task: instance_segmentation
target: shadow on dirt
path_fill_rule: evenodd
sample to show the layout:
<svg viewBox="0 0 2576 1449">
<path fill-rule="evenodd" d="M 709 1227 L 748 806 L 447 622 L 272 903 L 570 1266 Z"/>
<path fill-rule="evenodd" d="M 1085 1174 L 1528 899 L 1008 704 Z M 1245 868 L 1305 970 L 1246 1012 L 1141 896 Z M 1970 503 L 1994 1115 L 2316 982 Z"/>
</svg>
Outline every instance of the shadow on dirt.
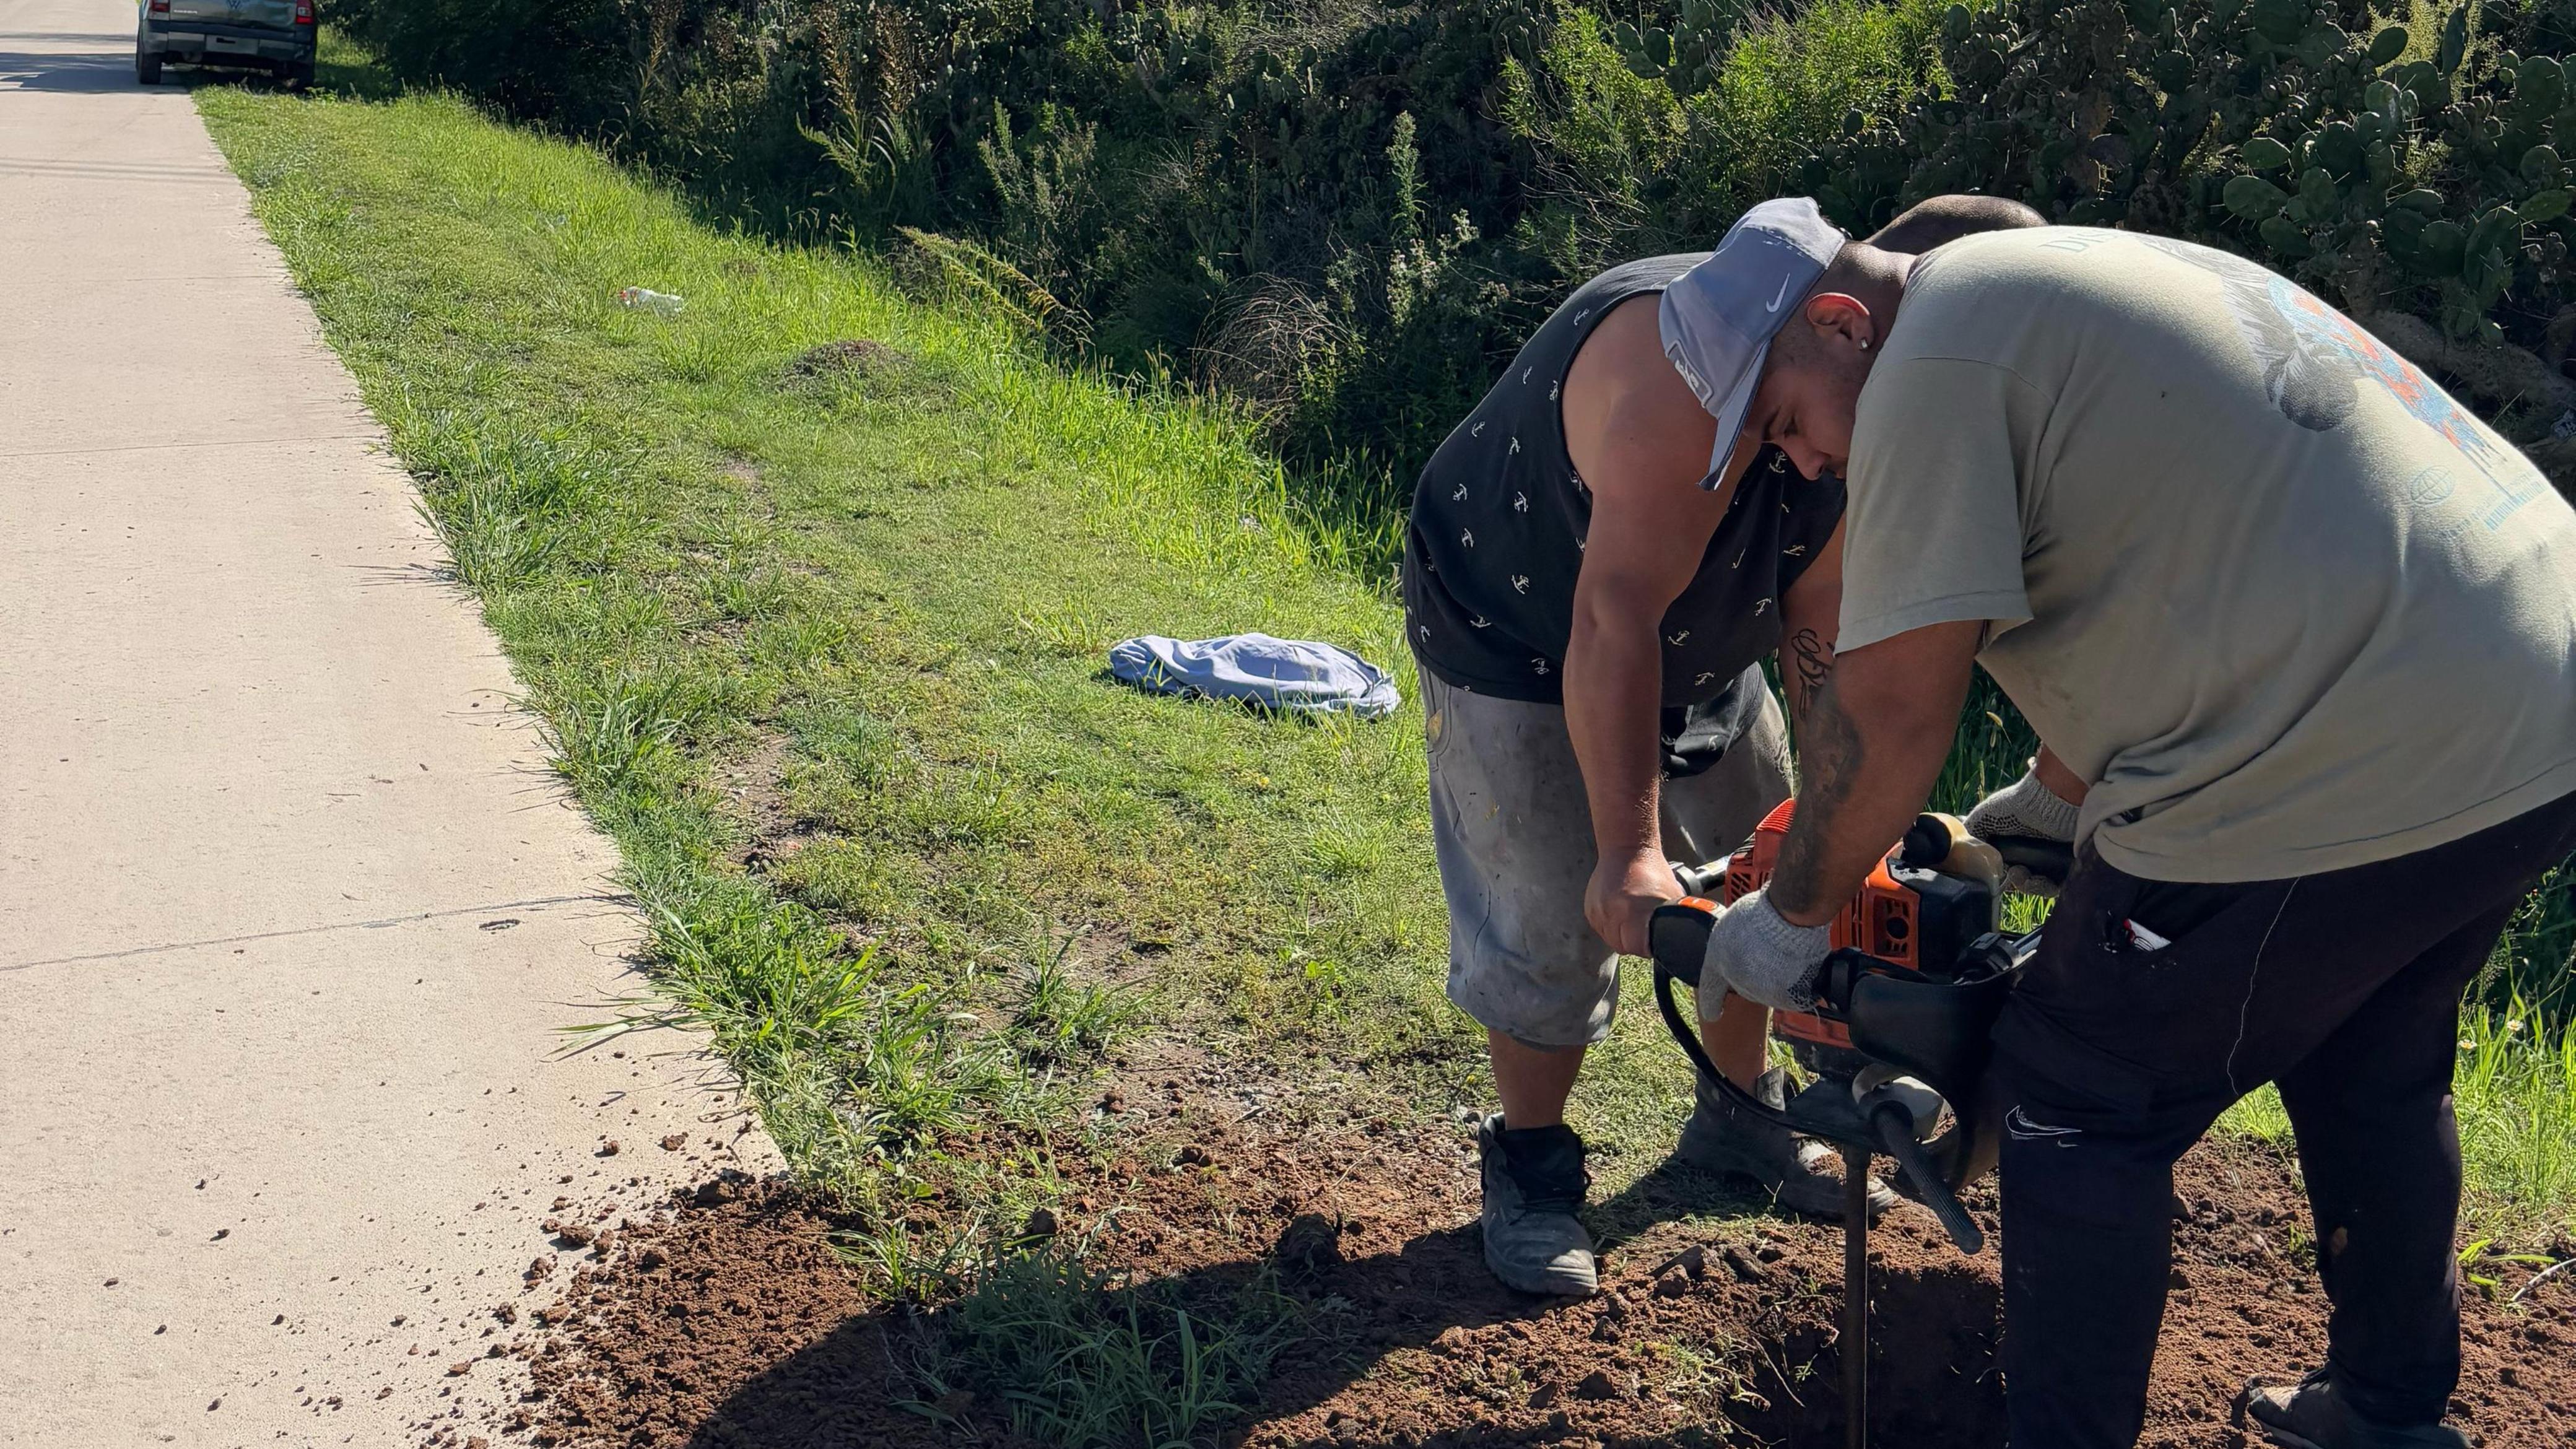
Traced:
<svg viewBox="0 0 2576 1449">
<path fill-rule="evenodd" d="M 928 1306 L 886 1303 L 885 1263 L 852 1272 L 850 1229 L 782 1184 L 709 1183 L 619 1230 L 572 1274 L 548 1277 L 526 1306 L 538 1326 L 508 1348 L 529 1365 L 530 1395 L 491 1409 L 496 1443 L 635 1449 L 1219 1444 L 1231 1449 L 1458 1449 L 1480 1444 L 1830 1449 L 1840 1445 L 1840 1230 L 1784 1219 L 1669 1164 L 1593 1210 L 1606 1243 L 1601 1294 L 1576 1301 L 1538 1299 L 1500 1289 L 1482 1265 L 1472 1158 L 1452 1124 L 1375 1132 L 1192 1124 L 1109 1157 L 1069 1161 L 1043 1233 Z M 2244 1449 L 2226 1411 L 2248 1376 L 2292 1377 L 2322 1356 L 2327 1305 L 2297 1239 L 2307 1211 L 2285 1156 L 2240 1145 L 2203 1144 L 2178 1169 L 2174 1277 L 2142 1444 L 2164 1449 Z M 1908 1449 L 1988 1449 L 2002 1440 L 1997 1258 L 1959 1256 L 1927 1214 L 1905 1206 L 1872 1231 L 1871 1426 L 1876 1443 Z M 2571 1444 L 2576 1326 L 2508 1302 L 2536 1269 L 2487 1265 L 2500 1286 L 2465 1304 L 2464 1375 L 2452 1412 L 2495 1449 Z M 444 1442 L 463 1449 L 473 1431 L 459 1422 Z"/>
<path fill-rule="evenodd" d="M 1271 1249 L 1156 1274 L 1149 1265 L 1011 1276 L 934 1310 L 876 1307 L 835 1318 L 806 1292 L 764 1302 L 775 1251 L 702 1243 L 728 1260 L 715 1278 L 692 1247 L 671 1243 L 670 1267 L 616 1289 L 631 1313 L 620 1344 L 596 1343 L 558 1374 L 549 1417 L 569 1443 L 617 1442 L 689 1449 L 800 1449 L 804 1446 L 1219 1442 L 1259 1449 L 1350 1444 L 1396 1449 L 1493 1444 L 1840 1446 L 1843 1437 L 1834 1318 L 1840 1283 L 1831 1237 L 1803 1228 L 1766 1238 L 1734 1233 L 1768 1257 L 1691 1250 L 1707 1233 L 1656 1232 L 1653 1221 L 1713 1206 L 1708 1183 L 1678 1168 L 1661 1170 L 1599 1207 L 1602 1221 L 1621 1223 L 1602 1296 L 1570 1303 L 1509 1292 L 1489 1276 L 1474 1226 L 1419 1227 L 1399 1235 L 1372 1218 L 1300 1211 L 1277 1230 Z M 1998 1300 L 1992 1275 L 1913 1234 L 1887 1233 L 1873 1313 L 1876 1428 L 1914 1449 L 1983 1449 L 2001 1441 L 2001 1398 L 1992 1368 Z M 806 1308 L 821 1309 L 802 1348 L 780 1354 Z M 635 1422 L 638 1397 L 659 1397 L 671 1413 L 650 1425 Z M 789 1230 L 751 1205 L 739 1228 Z M 681 1390 L 729 1380 L 730 1390 L 700 1398 Z M 1166 1214 L 1154 1226 L 1186 1234 L 1191 1227 Z"/>
</svg>

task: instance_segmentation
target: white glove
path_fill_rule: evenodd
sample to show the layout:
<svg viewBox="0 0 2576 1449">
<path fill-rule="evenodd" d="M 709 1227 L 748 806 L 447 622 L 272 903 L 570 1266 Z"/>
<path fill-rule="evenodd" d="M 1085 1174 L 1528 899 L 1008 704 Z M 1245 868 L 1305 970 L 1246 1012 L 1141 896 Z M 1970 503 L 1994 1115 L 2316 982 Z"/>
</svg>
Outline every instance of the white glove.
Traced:
<svg viewBox="0 0 2576 1449">
<path fill-rule="evenodd" d="M 2060 797 L 2036 776 L 2034 760 L 2032 769 L 2016 782 L 1984 798 L 1968 815 L 1964 824 L 1971 835 L 1983 839 L 2026 837 L 2073 844 L 2081 807 Z M 2053 897 L 2060 882 L 2017 865 L 2008 867 L 2002 886 L 2007 892 Z"/>
<path fill-rule="evenodd" d="M 1812 1009 L 1814 982 L 1831 949 L 1827 926 L 1800 926 L 1786 921 L 1769 905 L 1766 888 L 1745 896 L 1720 913 L 1711 931 L 1703 961 L 1702 983 L 1715 979 L 1746 998 L 1773 1009 L 1803 1012 Z"/>
</svg>

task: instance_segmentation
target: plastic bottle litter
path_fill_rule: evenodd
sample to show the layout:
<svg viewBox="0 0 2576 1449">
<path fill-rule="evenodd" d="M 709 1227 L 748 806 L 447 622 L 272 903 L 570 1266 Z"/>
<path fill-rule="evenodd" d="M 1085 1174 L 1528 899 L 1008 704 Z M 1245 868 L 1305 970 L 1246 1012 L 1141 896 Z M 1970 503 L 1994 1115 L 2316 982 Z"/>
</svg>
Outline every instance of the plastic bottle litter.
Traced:
<svg viewBox="0 0 2576 1449">
<path fill-rule="evenodd" d="M 617 298 L 625 307 L 645 309 L 665 317 L 677 315 L 685 305 L 684 299 L 678 295 L 660 292 L 645 288 L 630 286 L 620 291 Z"/>
</svg>

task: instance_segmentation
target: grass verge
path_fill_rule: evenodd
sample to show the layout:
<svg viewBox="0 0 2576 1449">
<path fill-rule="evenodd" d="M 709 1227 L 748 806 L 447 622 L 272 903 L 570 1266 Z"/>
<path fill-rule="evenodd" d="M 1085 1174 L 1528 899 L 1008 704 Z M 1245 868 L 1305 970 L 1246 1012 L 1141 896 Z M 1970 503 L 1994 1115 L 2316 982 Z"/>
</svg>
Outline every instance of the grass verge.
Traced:
<svg viewBox="0 0 2576 1449">
<path fill-rule="evenodd" d="M 868 261 L 726 234 L 587 150 L 502 127 L 449 97 L 391 95 L 336 49 L 339 94 L 308 97 L 209 87 L 200 105 L 423 495 L 465 586 L 503 639 L 566 780 L 618 845 L 654 924 L 659 996 L 626 1016 L 702 1024 L 749 1081 L 782 1148 L 812 1180 L 857 1203 L 898 1203 L 956 1164 L 940 1146 L 989 1120 L 1032 1122 L 1086 1070 L 1113 1016 L 1221 1032 L 1271 1059 L 1329 1066 L 1420 1104 L 1481 1101 L 1478 1036 L 1440 997 L 1446 928 L 1427 841 L 1418 713 L 1371 725 L 1301 723 L 1135 695 L 1100 677 L 1104 646 L 1128 633 L 1210 634 L 1251 628 L 1335 640 L 1400 663 L 1384 521 L 1315 514 L 1233 419 L 1190 398 L 1062 370 L 1005 324 L 908 300 Z M 1683 1108 L 1685 1079 L 1647 1014 L 1632 1012 L 1592 1073 L 1583 1108 L 1610 1175 L 1643 1168 Z M 685 297 L 673 316 L 618 305 L 627 285 Z"/>
<path fill-rule="evenodd" d="M 886 1226 L 872 1248 L 891 1286 L 943 1259 L 902 1224 L 923 1200 L 986 1202 L 995 1221 L 1044 1196 L 1071 1095 L 1122 1018 L 1210 1034 L 1270 1061 L 1333 1069 L 1415 1109 L 1483 1101 L 1477 1035 L 1440 997 L 1446 930 L 1429 849 L 1416 712 L 1377 725 L 1308 724 L 1135 695 L 1101 680 L 1101 650 L 1123 634 L 1265 631 L 1334 639 L 1390 664 L 1404 657 L 1385 579 L 1389 521 L 1311 510 L 1237 421 L 1188 397 L 1061 369 L 1000 321 L 908 300 L 866 259 L 729 235 L 585 149 L 500 126 L 449 97 L 391 95 L 335 47 L 338 96 L 206 88 L 200 107 L 404 461 L 468 588 L 505 644 L 567 780 L 619 846 L 654 927 L 658 996 L 628 1004 L 626 1020 L 702 1024 L 751 1085 L 775 1139 L 807 1178 Z M 2476 1211 L 2516 1225 L 2565 1222 L 2576 1196 L 2576 1097 L 2566 1045 L 2473 1019 L 2468 1108 Z M 1648 1011 L 1631 1010 L 1588 1068 L 1577 1108 L 1610 1190 L 1658 1157 L 1686 1101 L 1686 1078 Z M 1991 739 L 1946 778 L 1958 791 L 2012 768 L 2026 747 L 1995 717 Z M 684 296 L 676 315 L 618 305 L 628 285 Z"/>
</svg>

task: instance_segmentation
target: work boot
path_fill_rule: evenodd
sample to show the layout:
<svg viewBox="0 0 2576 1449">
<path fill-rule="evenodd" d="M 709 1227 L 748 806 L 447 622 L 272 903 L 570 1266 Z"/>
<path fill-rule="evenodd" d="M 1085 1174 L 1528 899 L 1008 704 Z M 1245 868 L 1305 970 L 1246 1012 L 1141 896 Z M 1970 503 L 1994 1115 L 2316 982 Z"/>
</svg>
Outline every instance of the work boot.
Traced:
<svg viewBox="0 0 2576 1449">
<path fill-rule="evenodd" d="M 2463 1433 L 2440 1423 L 2406 1426 L 2389 1425 L 2366 1419 L 2337 1396 L 2329 1370 L 2320 1367 L 2291 1387 L 2268 1386 L 2257 1380 L 2248 1383 L 2240 1408 L 2245 1420 L 2273 1443 L 2289 1449 L 2468 1449 L 2470 1442 Z"/>
<path fill-rule="evenodd" d="M 1839 1221 L 1842 1214 L 1842 1179 L 1839 1153 L 1824 1144 L 1739 1109 L 1704 1079 L 1697 1083 L 1696 1106 L 1682 1132 L 1677 1153 L 1684 1162 L 1705 1172 L 1751 1179 L 1765 1189 L 1782 1208 L 1825 1221 Z M 1754 1083 L 1754 1095 L 1767 1105 L 1780 1110 L 1786 1101 L 1786 1073 L 1775 1066 Z M 1869 1213 L 1873 1222 L 1896 1201 L 1890 1189 L 1873 1175 L 1869 1188 Z"/>
<path fill-rule="evenodd" d="M 1591 1296 L 1598 1288 L 1593 1240 L 1577 1215 L 1588 1188 L 1581 1138 L 1566 1126 L 1507 1131 L 1501 1113 L 1486 1117 L 1479 1130 L 1483 1203 L 1481 1214 L 1485 1257 L 1490 1269 L 1506 1286 L 1526 1292 L 1571 1296 Z"/>
</svg>

